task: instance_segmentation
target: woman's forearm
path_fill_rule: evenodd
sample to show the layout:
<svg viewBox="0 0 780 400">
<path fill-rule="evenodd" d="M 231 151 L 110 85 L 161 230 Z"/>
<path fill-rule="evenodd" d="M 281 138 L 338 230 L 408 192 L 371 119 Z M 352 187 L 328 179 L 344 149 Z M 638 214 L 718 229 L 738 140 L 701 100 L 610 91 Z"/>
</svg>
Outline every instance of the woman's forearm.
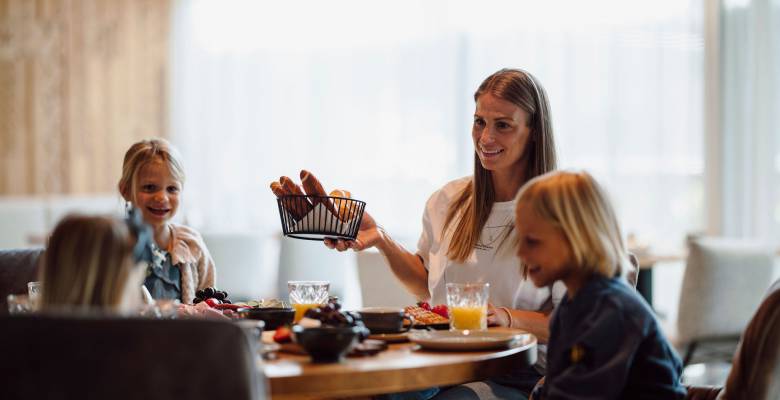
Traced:
<svg viewBox="0 0 780 400">
<path fill-rule="evenodd" d="M 384 229 L 378 228 L 381 237 L 375 246 L 387 261 L 393 273 L 412 294 L 419 299 L 426 299 L 430 297 L 428 289 L 428 272 L 419 256 L 407 250 L 402 246 L 391 238 Z"/>
<path fill-rule="evenodd" d="M 512 328 L 517 328 L 525 330 L 535 335 L 538 341 L 543 344 L 548 342 L 549 336 L 549 316 L 543 313 L 523 310 L 509 310 L 512 316 Z"/>
</svg>

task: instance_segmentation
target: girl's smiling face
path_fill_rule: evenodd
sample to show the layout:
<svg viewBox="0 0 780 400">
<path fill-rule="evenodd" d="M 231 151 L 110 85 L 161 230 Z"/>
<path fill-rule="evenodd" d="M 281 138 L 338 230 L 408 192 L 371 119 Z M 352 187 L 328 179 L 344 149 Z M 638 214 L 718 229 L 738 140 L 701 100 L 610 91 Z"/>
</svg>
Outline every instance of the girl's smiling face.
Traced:
<svg viewBox="0 0 780 400">
<path fill-rule="evenodd" d="M 515 219 L 516 228 L 519 241 L 517 251 L 517 255 L 526 267 L 529 277 L 537 287 L 549 286 L 557 280 L 567 281 L 574 271 L 572 250 L 568 241 L 561 229 L 540 216 L 527 201 L 521 201 L 517 203 Z"/>
<path fill-rule="evenodd" d="M 169 167 L 160 159 L 146 163 L 141 168 L 136 179 L 135 192 L 133 197 L 135 205 L 141 210 L 145 221 L 154 227 L 160 227 L 166 224 L 176 214 L 179 204 L 179 195 L 182 185 L 180 181 L 173 176 Z"/>
<path fill-rule="evenodd" d="M 478 97 L 476 104 L 472 133 L 475 149 L 483 168 L 492 171 L 515 171 L 522 161 L 531 131 L 528 126 L 529 114 L 518 106 L 508 101 L 502 99 L 490 93 L 485 93 Z"/>
</svg>

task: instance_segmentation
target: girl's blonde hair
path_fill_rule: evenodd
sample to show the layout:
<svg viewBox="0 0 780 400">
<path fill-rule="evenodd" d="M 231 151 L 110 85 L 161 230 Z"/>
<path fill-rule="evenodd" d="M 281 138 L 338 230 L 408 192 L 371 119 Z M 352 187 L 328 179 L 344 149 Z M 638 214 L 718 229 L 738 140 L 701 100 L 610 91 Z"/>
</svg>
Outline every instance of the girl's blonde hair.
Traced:
<svg viewBox="0 0 780 400">
<path fill-rule="evenodd" d="M 43 308 L 71 307 L 103 307 L 114 309 L 120 307 L 131 271 L 135 267 L 132 257 L 133 246 L 136 240 L 130 231 L 125 221 L 107 216 L 87 216 L 74 214 L 67 216 L 58 223 L 48 241 L 40 277 L 43 283 L 43 290 L 41 303 Z"/>
<path fill-rule="evenodd" d="M 524 181 L 556 169 L 556 156 L 551 119 L 550 107 L 545 90 L 537 79 L 528 72 L 518 69 L 501 69 L 485 79 L 474 94 L 475 103 L 483 94 L 489 93 L 503 100 L 511 102 L 529 114 L 527 125 L 531 130 L 522 158 L 525 162 L 522 168 L 516 172 L 524 174 Z M 491 212 L 495 199 L 495 192 L 490 171 L 483 168 L 475 148 L 474 157 L 474 173 L 472 181 L 457 195 L 447 211 L 443 232 L 446 232 L 451 225 L 455 226 L 447 253 L 448 258 L 458 262 L 464 262 L 472 252 L 480 237 L 483 228 Z M 511 229 L 505 233 L 501 245 L 511 233 Z"/>
<path fill-rule="evenodd" d="M 132 145 L 127 151 L 124 157 L 122 175 L 118 184 L 118 189 L 121 195 L 128 201 L 135 202 L 134 196 L 137 191 L 137 177 L 142 167 L 151 162 L 159 160 L 166 164 L 174 178 L 183 184 L 185 178 L 184 169 L 178 152 L 167 140 L 159 138 L 153 138 L 140 141 Z"/>
<path fill-rule="evenodd" d="M 589 173 L 581 172 L 554 171 L 533 179 L 520 189 L 517 196 L 517 204 L 526 203 L 542 218 L 554 224 L 562 230 L 570 245 L 576 266 L 595 274 L 607 277 L 615 277 L 632 270 L 619 224 L 606 192 L 601 187 Z"/>
</svg>

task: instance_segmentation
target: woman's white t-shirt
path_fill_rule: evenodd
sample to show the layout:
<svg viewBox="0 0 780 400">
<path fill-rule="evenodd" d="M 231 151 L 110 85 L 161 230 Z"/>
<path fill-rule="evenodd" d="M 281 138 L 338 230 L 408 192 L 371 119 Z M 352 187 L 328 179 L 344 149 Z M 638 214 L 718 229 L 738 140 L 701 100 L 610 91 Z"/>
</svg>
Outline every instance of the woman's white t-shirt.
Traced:
<svg viewBox="0 0 780 400">
<path fill-rule="evenodd" d="M 514 229 L 514 201 L 494 203 L 493 207 L 474 251 L 463 264 L 450 260 L 446 255 L 456 223 L 451 224 L 443 235 L 442 230 L 450 204 L 456 197 L 471 181 L 472 177 L 465 177 L 448 183 L 429 198 L 423 216 L 423 231 L 418 243 L 417 255 L 421 256 L 428 273 L 429 302 L 433 305 L 446 303 L 446 283 L 485 282 L 490 284 L 489 301 L 493 306 L 532 311 L 548 311 L 558 304 L 566 289 L 562 282 L 557 282 L 551 287 L 538 288 L 528 279 L 524 278 L 519 260 L 515 254 L 515 241 L 516 233 Z M 511 233 L 507 237 L 506 232 L 511 229 Z"/>
</svg>

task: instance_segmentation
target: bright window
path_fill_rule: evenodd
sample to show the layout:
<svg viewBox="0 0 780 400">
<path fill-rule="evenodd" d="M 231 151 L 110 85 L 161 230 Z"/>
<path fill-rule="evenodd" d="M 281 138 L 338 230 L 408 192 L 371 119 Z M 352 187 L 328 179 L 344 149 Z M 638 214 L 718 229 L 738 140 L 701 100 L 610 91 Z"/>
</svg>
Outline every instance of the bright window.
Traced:
<svg viewBox="0 0 780 400">
<path fill-rule="evenodd" d="M 591 2 L 483 1 L 443 1 L 378 1 L 306 2 L 194 1 L 177 3 L 173 45 L 172 132 L 186 159 L 189 178 L 186 197 L 191 222 L 216 229 L 237 227 L 279 229 L 277 209 L 267 184 L 283 174 L 295 175 L 301 167 L 316 172 L 329 187 L 350 188 L 380 223 L 411 245 L 417 240 L 424 203 L 431 193 L 446 182 L 472 172 L 470 129 L 474 91 L 484 77 L 504 66 L 521 67 L 534 73 L 548 90 L 562 167 L 589 169 L 607 186 L 617 205 L 625 230 L 658 248 L 680 247 L 685 233 L 702 229 L 704 215 L 702 106 L 703 74 L 702 2 L 677 0 L 646 2 L 600 1 Z"/>
</svg>

